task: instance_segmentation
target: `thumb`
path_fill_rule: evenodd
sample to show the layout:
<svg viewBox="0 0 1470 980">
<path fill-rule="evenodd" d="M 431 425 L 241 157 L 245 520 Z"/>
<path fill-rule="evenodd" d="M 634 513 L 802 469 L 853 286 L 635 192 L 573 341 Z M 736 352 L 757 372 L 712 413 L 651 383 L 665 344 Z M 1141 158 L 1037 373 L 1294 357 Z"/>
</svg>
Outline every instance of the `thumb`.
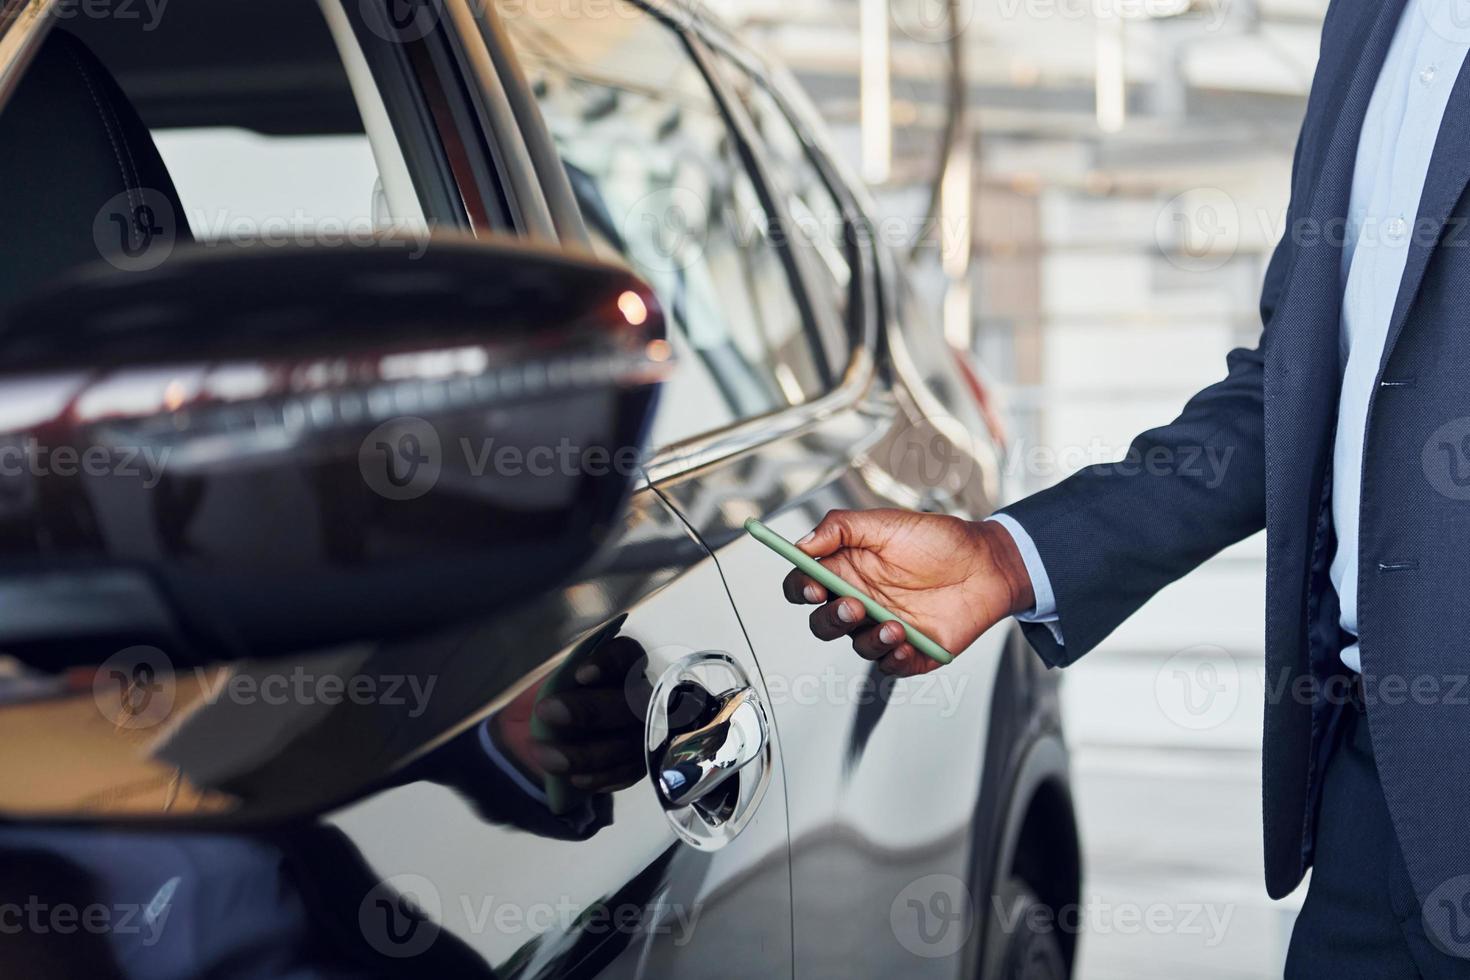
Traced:
<svg viewBox="0 0 1470 980">
<path fill-rule="evenodd" d="M 882 511 L 863 511 L 833 510 L 828 512 L 822 520 L 811 532 L 796 543 L 801 550 L 811 557 L 818 558 L 826 557 L 843 548 L 863 548 L 878 542 L 879 532 L 886 524 Z"/>
</svg>

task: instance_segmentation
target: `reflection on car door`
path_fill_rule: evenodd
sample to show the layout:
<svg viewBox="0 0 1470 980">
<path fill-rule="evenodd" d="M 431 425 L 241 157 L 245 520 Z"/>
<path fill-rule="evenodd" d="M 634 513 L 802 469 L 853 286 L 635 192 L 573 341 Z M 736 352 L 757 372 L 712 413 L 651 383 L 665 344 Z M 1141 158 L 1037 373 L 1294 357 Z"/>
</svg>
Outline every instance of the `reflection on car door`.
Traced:
<svg viewBox="0 0 1470 980">
<path fill-rule="evenodd" d="M 790 890 L 782 759 L 773 729 L 768 732 L 768 750 L 698 804 L 666 810 L 647 765 L 657 766 L 657 747 L 645 742 L 645 713 L 651 711 L 674 732 L 695 729 L 709 705 L 699 700 L 745 688 L 764 705 L 769 698 L 713 562 L 655 493 L 636 494 L 621 539 L 602 565 L 578 583 L 463 639 L 453 657 L 463 668 L 442 680 L 473 702 L 477 659 L 491 663 L 508 646 L 529 644 L 592 620 L 560 656 L 537 666 L 496 700 L 494 710 L 424 757 L 406 780 L 333 816 L 370 870 L 370 886 L 350 908 L 368 944 L 386 956 L 416 955 L 414 948 L 444 934 L 470 948 L 501 976 L 729 976 L 730 963 L 754 976 L 787 976 L 791 973 Z M 537 704 L 570 688 L 584 697 L 572 717 L 548 726 Z M 592 787 L 570 779 L 549 751 L 591 757 Z M 659 704 L 648 701 L 662 678 Z M 590 664 L 603 675 L 593 678 L 581 669 Z"/>
</svg>

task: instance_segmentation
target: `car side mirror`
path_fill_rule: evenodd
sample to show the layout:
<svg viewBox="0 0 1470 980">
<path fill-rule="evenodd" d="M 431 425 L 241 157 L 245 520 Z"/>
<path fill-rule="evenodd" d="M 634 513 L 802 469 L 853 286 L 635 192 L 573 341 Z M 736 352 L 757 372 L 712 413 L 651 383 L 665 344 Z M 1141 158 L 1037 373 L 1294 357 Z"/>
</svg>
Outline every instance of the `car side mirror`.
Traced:
<svg viewBox="0 0 1470 980">
<path fill-rule="evenodd" d="M 145 619 L 158 619 L 210 659 L 277 653 L 363 638 L 410 634 L 481 616 L 557 584 L 590 558 L 608 536 L 636 479 L 658 385 L 670 366 L 660 309 L 650 289 L 624 268 L 524 244 L 434 237 L 425 248 L 225 245 L 182 246 L 155 270 L 126 272 L 99 263 L 42 292 L 0 317 L 0 597 L 29 614 L 0 629 L 0 644 L 73 640 L 73 633 L 138 635 Z"/>
</svg>

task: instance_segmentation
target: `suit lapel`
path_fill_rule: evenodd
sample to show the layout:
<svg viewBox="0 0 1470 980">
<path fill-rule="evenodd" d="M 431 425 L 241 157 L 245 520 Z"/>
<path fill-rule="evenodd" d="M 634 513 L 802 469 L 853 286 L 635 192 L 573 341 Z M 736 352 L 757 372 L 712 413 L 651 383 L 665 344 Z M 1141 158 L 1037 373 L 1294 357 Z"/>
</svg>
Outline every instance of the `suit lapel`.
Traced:
<svg viewBox="0 0 1470 980">
<path fill-rule="evenodd" d="M 1444 114 L 1429 166 L 1407 255 L 1405 269 L 1396 298 L 1388 335 L 1379 368 L 1380 373 L 1386 365 L 1422 284 L 1427 266 L 1444 233 L 1447 220 L 1470 182 L 1470 58 L 1467 59 L 1459 74 Z"/>
</svg>

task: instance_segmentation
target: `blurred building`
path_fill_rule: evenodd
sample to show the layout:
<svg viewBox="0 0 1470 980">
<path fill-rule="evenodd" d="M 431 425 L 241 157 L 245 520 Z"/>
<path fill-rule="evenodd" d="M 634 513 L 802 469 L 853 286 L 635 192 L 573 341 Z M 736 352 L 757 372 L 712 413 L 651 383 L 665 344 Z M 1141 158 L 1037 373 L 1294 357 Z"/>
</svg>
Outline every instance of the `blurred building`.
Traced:
<svg viewBox="0 0 1470 980">
<path fill-rule="evenodd" d="M 949 28 L 942 0 L 720 0 L 715 7 L 792 67 L 827 119 L 850 166 L 871 178 L 889 231 L 935 243 L 968 220 L 970 261 L 946 283 L 937 246 L 922 250 L 916 262 L 938 313 L 950 296 L 946 330 L 968 344 L 1008 402 L 1012 442 L 1009 470 L 1018 492 L 1045 486 L 1086 463 L 1119 458 L 1135 433 L 1172 418 L 1190 394 L 1223 375 L 1226 350 L 1256 343 L 1258 288 L 1272 247 L 1283 229 L 1291 156 L 1314 66 L 1325 0 L 959 0 L 969 137 L 957 156 L 971 180 L 952 182 L 944 228 L 923 226 L 946 109 Z M 1301 892 L 1281 904 L 1266 900 L 1261 873 L 1259 758 L 1261 728 L 1263 551 L 1259 537 L 1231 549 L 1161 595 L 1069 674 L 1065 689 L 1088 865 L 1081 978 L 1277 977 Z"/>
</svg>

